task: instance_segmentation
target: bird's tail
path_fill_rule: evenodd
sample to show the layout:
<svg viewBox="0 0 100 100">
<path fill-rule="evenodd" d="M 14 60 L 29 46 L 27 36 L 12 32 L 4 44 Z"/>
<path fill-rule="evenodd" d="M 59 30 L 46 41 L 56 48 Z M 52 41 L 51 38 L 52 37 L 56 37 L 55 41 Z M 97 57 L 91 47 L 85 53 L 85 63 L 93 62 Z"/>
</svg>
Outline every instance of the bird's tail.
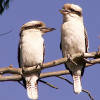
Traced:
<svg viewBox="0 0 100 100">
<path fill-rule="evenodd" d="M 78 94 L 82 91 L 81 80 L 81 75 L 73 75 L 73 80 L 74 82 L 73 86 L 74 84 L 74 91 L 77 95 Z"/>
<path fill-rule="evenodd" d="M 33 76 L 25 77 L 26 83 L 27 94 L 28 96 L 31 100 L 38 100 L 38 85 L 37 81 L 38 79 L 38 75 L 31 75 Z"/>
</svg>

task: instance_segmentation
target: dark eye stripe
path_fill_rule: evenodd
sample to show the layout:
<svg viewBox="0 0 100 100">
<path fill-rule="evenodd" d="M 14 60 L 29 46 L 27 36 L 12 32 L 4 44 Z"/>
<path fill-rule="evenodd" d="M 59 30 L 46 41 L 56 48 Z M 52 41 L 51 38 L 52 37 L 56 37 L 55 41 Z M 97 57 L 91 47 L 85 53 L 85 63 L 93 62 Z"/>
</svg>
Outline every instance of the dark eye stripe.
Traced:
<svg viewBox="0 0 100 100">
<path fill-rule="evenodd" d="M 74 9 L 70 8 L 70 11 L 77 14 L 79 16 L 81 16 L 82 15 L 80 11 L 75 11 Z"/>
<path fill-rule="evenodd" d="M 33 26 L 26 26 L 28 27 L 23 27 L 24 30 L 31 29 L 35 27 Z"/>
<path fill-rule="evenodd" d="M 38 28 L 43 26 L 40 24 L 36 24 L 36 25 L 23 27 L 21 30 L 23 30 L 21 31 L 34 28 Z"/>
<path fill-rule="evenodd" d="M 73 12 L 75 12 L 75 10 L 71 8 L 69 9 Z"/>
<path fill-rule="evenodd" d="M 37 28 L 43 26 L 41 24 L 37 24 L 33 27 Z"/>
<path fill-rule="evenodd" d="M 83 15 L 80 13 L 82 12 L 77 11 L 74 12 L 79 16 Z"/>
</svg>

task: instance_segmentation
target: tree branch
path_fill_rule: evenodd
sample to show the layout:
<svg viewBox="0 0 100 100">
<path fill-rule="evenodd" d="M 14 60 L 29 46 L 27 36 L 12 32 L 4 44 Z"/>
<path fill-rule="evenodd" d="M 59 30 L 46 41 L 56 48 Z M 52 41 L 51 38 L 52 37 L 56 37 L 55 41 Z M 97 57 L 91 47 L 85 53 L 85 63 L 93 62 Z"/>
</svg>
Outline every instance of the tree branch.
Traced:
<svg viewBox="0 0 100 100">
<path fill-rule="evenodd" d="M 67 70 L 63 70 L 61 71 L 49 72 L 42 73 L 40 74 L 40 78 L 44 78 L 49 77 L 58 76 L 68 74 L 69 74 L 71 73 Z"/>
<path fill-rule="evenodd" d="M 92 97 L 90 92 L 84 89 L 81 90 L 86 93 L 87 93 L 91 100 L 94 100 L 94 98 Z"/>
<path fill-rule="evenodd" d="M 22 78 L 22 76 L 20 75 L 15 74 L 17 75 L 5 76 L 1 75 L 0 78 L 0 82 L 9 81 L 20 81 Z"/>
<path fill-rule="evenodd" d="M 82 93 L 83 92 L 87 93 L 90 99 L 93 100 L 95 99 L 91 96 L 91 94 L 88 90 L 82 89 Z M 67 79 L 61 76 L 55 76 L 66 81 L 70 84 L 73 85 L 73 83 Z"/>
<path fill-rule="evenodd" d="M 0 81 L 16 81 L 21 80 L 23 75 L 22 68 L 15 68 L 10 65 L 11 66 L 0 68 L 0 72 L 1 76 L 0 77 Z M 34 71 L 43 70 L 43 69 L 53 67 L 64 63 L 67 62 L 67 61 L 68 60 L 66 56 L 65 58 L 63 58 L 56 60 L 46 63 L 45 62 L 41 68 L 40 67 L 34 68 L 35 67 L 24 68 L 24 72 L 29 73 L 33 73 Z M 100 51 L 98 52 L 94 52 L 81 54 L 77 54 L 73 55 L 71 59 L 73 59 L 77 57 L 92 58 L 97 58 L 95 59 L 89 60 L 89 63 L 86 64 L 86 67 L 91 66 L 94 64 L 100 63 Z M 65 75 L 66 74 L 70 74 L 68 70 L 65 70 L 61 71 L 57 71 L 53 72 L 41 73 L 40 75 L 40 79 L 43 78 L 54 76 Z M 8 73 L 12 75 L 8 76 L 9 75 L 3 76 Z"/>
<path fill-rule="evenodd" d="M 38 80 L 41 82 L 55 89 L 59 89 L 58 88 L 51 84 L 45 81 L 41 80 Z"/>
<path fill-rule="evenodd" d="M 73 85 L 73 83 L 67 79 L 61 76 L 55 76 L 57 77 L 64 80 L 70 84 Z"/>
<path fill-rule="evenodd" d="M 22 68 L 15 68 L 11 65 L 7 67 L 0 68 L 0 82 L 9 81 L 18 81 L 22 86 L 23 84 L 19 82 L 23 79 L 21 78 L 25 76 L 24 75 L 31 73 L 35 72 L 33 71 L 44 70 L 42 69 L 53 67 L 67 62 L 68 60 L 66 56 L 65 58 L 63 58 L 56 60 L 46 63 L 43 64 L 42 67 L 38 67 L 37 65 L 37 67 L 33 67 L 23 68 L 23 65 Z M 61 76 L 59 75 L 65 75 L 70 74 L 69 70 L 64 70 L 60 71 L 50 72 L 42 73 L 41 72 L 40 77 L 39 81 L 53 88 L 57 89 L 58 88 L 49 83 L 42 80 L 41 80 L 42 78 L 51 77 L 55 76 L 66 81 L 70 84 L 73 85 L 73 83 Z M 92 60 L 90 60 L 86 61 L 86 67 L 91 66 L 95 64 L 100 63 L 100 51 L 96 52 L 95 52 L 80 54 L 76 54 L 71 57 L 72 60 L 76 58 L 77 57 L 88 58 L 92 58 Z M 91 100 L 94 100 L 89 91 L 83 89 L 82 91 L 86 93 L 87 93 Z M 9 74 L 11 75 L 8 75 Z"/>
</svg>

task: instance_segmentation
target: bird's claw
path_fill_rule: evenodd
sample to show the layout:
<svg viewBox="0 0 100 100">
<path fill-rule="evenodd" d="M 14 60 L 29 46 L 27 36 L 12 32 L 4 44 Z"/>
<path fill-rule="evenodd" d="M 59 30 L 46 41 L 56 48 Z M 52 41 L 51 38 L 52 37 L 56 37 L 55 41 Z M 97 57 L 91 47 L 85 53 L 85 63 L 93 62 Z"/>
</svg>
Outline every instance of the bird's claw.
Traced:
<svg viewBox="0 0 100 100">
<path fill-rule="evenodd" d="M 88 59 L 84 58 L 83 58 L 85 63 L 87 63 L 91 64 L 91 63 Z"/>
<path fill-rule="evenodd" d="M 40 63 L 35 66 L 36 69 L 40 68 L 41 69 L 42 64 Z"/>
<path fill-rule="evenodd" d="M 69 54 L 67 54 L 67 56 L 68 62 L 72 62 L 73 64 L 77 66 L 77 62 L 76 64 L 74 60 L 73 62 L 72 56 Z"/>
</svg>

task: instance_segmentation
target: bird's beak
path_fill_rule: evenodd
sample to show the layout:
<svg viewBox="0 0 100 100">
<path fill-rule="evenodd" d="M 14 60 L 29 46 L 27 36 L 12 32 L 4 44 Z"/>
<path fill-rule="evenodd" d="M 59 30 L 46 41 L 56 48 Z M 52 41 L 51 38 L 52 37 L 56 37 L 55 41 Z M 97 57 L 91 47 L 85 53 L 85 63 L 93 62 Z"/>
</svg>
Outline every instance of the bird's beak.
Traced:
<svg viewBox="0 0 100 100">
<path fill-rule="evenodd" d="M 41 27 L 40 30 L 45 33 L 48 32 L 55 30 L 57 30 L 55 28 L 51 28 L 45 27 Z"/>
<path fill-rule="evenodd" d="M 70 13 L 70 11 L 65 9 L 61 9 L 59 10 L 61 14 L 65 14 Z"/>
</svg>

